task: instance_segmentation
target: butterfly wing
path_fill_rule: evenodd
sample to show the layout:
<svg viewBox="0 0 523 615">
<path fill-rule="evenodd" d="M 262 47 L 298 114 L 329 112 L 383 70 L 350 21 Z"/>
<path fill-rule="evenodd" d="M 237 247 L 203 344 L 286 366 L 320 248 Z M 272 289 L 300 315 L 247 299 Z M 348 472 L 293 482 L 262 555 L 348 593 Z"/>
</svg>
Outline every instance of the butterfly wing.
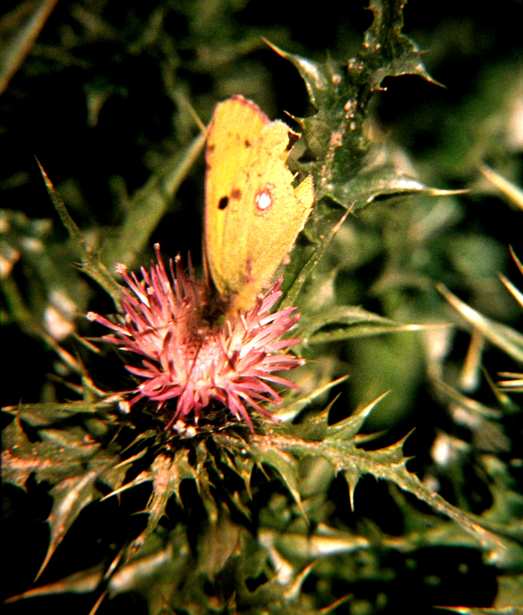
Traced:
<svg viewBox="0 0 523 615">
<path fill-rule="evenodd" d="M 279 121 L 270 122 L 266 115 L 252 102 L 237 96 L 218 104 L 210 125 L 206 156 L 207 163 L 205 233 L 206 256 L 211 276 L 219 293 L 231 303 L 232 309 L 246 309 L 252 305 L 258 293 L 271 282 L 277 269 L 292 247 L 312 208 L 314 195 L 312 178 L 308 177 L 295 187 L 294 177 L 287 167 L 289 140 L 292 133 L 287 125 Z"/>
<path fill-rule="evenodd" d="M 218 292 L 223 296 L 232 294 L 239 283 L 239 252 L 245 252 L 246 248 L 247 238 L 243 230 L 242 220 L 235 219 L 235 224 L 239 224 L 234 233 L 235 237 L 233 246 L 228 243 L 233 224 L 230 218 L 231 200 L 238 194 L 234 189 L 238 182 L 239 171 L 249 163 L 253 146 L 257 141 L 264 126 L 269 123 L 269 119 L 257 106 L 241 96 L 235 96 L 218 104 L 215 109 L 208 130 L 206 149 L 205 214 L 205 254 L 207 267 Z M 225 226 L 230 229 L 226 237 Z M 243 244 L 243 249 L 239 249 L 239 243 Z"/>
</svg>

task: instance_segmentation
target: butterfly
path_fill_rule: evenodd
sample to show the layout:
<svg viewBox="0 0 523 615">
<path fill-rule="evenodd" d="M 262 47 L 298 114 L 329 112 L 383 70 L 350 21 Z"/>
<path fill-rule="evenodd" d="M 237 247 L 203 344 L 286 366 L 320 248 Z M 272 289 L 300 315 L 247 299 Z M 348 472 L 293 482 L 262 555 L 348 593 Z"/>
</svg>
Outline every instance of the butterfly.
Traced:
<svg viewBox="0 0 523 615">
<path fill-rule="evenodd" d="M 229 313 L 248 309 L 253 305 L 258 295 L 272 282 L 276 272 L 292 248 L 310 213 L 314 202 L 314 186 L 310 174 L 298 183 L 286 164 L 291 146 L 298 136 L 282 121 L 273 121 L 253 102 L 237 94 L 217 105 L 208 128 L 206 147 L 205 213 L 204 248 L 207 274 Z"/>
</svg>

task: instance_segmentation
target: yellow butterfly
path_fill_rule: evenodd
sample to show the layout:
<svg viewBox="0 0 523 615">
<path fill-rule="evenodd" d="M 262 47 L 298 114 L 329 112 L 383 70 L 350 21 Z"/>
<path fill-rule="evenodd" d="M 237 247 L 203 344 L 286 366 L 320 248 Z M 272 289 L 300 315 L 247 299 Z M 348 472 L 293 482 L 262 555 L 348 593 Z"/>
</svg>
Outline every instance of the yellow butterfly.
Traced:
<svg viewBox="0 0 523 615">
<path fill-rule="evenodd" d="M 297 135 L 282 121 L 271 121 L 255 103 L 238 94 L 216 105 L 208 130 L 206 150 L 205 227 L 204 247 L 207 272 L 211 277 L 215 287 L 230 312 L 248 309 L 254 304 L 257 295 L 271 283 L 278 268 L 293 246 L 297 236 L 304 226 L 314 202 L 313 178 L 309 176 L 295 186 L 295 177 L 287 167 L 287 159 L 291 144 Z"/>
</svg>

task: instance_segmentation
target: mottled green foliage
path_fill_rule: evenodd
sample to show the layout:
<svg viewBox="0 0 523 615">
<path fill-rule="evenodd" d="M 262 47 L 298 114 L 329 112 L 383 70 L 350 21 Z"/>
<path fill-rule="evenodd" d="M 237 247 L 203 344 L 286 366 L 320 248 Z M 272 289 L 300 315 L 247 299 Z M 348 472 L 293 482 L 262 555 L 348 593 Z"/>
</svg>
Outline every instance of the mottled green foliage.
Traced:
<svg viewBox="0 0 523 615">
<path fill-rule="evenodd" d="M 369 105 L 373 95 L 380 91 L 386 78 L 404 75 L 418 75 L 432 82 L 421 60 L 420 53 L 415 44 L 402 33 L 404 0 L 388 3 L 370 2 L 374 20 L 366 33 L 361 48 L 355 56 L 338 61 L 329 60 L 321 64 L 300 56 L 279 50 L 280 54 L 294 64 L 305 82 L 310 100 L 317 112 L 300 121 L 306 143 L 317 162 L 313 165 L 318 197 L 327 196 L 346 207 L 356 209 L 368 204 L 378 197 L 414 193 L 438 193 L 414 178 L 403 174 L 393 167 L 392 161 L 371 135 Z"/>
<path fill-rule="evenodd" d="M 430 59 L 403 30 L 407 14 L 404 0 L 372 0 L 360 16 L 330 5 L 309 38 L 298 18 L 281 26 L 267 23 L 267 3 L 235 1 L 155 2 L 146 7 L 119 9 L 109 1 L 60 3 L 42 0 L 13 6 L 0 23 L 0 83 L 12 121 L 1 125 L 6 152 L 23 143 L 23 155 L 13 153 L 1 177 L 5 208 L 0 217 L 0 279 L 4 299 L 0 314 L 9 336 L 6 353 L 20 343 L 25 361 L 6 366 L 2 470 L 7 490 L 5 518 L 12 528 L 4 556 L 11 564 L 3 592 L 14 614 L 36 599 L 46 610 L 60 610 L 50 596 L 84 596 L 70 611 L 209 613 L 425 613 L 438 606 L 462 613 L 516 613 L 523 606 L 523 499 L 521 495 L 521 300 L 521 156 L 521 66 L 484 54 L 485 69 L 462 99 L 447 103 L 445 90 L 430 77 L 424 63 Z M 293 119 L 304 135 L 293 150 L 295 171 L 313 173 L 318 203 L 286 272 L 284 304 L 300 306 L 300 351 L 308 360 L 297 376 L 299 389 L 274 410 L 279 423 L 255 419 L 255 434 L 214 407 L 198 425 L 164 432 L 164 417 L 145 403 L 127 413 L 123 392 L 136 386 L 124 373 L 125 357 L 99 349 L 90 336 L 98 332 L 82 318 L 91 305 L 117 310 L 118 290 L 113 264 L 146 265 L 151 243 L 159 238 L 167 255 L 190 249 L 198 265 L 203 169 L 198 162 L 204 136 L 195 115 L 207 120 L 217 99 L 239 92 L 253 98 L 272 114 L 278 105 L 300 110 Z M 459 23 L 460 43 L 467 50 L 466 24 L 478 26 L 472 17 L 461 16 L 424 41 L 436 59 L 457 53 L 452 27 Z M 63 123 L 45 132 L 49 113 L 64 97 Z M 44 547 L 23 547 L 37 532 L 49 528 Z M 313 44 L 322 28 L 329 29 L 331 45 Z M 273 67 L 286 72 L 279 83 L 270 76 Z M 414 106 L 408 95 L 431 91 Z M 46 348 L 44 361 L 32 356 L 36 347 Z M 476 36 L 467 52 L 477 61 Z M 412 18 L 426 10 L 413 1 Z M 39 114 L 35 122 L 17 102 Z M 53 150 L 54 137 L 68 152 Z M 86 530 L 96 548 L 81 540 Z M 300 78 L 310 101 L 306 110 Z"/>
</svg>

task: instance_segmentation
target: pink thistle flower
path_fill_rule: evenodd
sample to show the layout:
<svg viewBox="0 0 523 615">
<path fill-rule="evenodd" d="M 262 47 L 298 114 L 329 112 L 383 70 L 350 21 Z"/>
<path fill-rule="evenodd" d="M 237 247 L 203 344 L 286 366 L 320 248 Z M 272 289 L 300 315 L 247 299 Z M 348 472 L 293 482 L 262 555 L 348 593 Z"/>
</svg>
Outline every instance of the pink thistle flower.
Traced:
<svg viewBox="0 0 523 615">
<path fill-rule="evenodd" d="M 271 313 L 273 307 L 282 295 L 280 278 L 268 291 L 259 296 L 251 309 L 235 314 L 227 314 L 218 322 L 210 322 L 206 317 L 208 310 L 208 291 L 205 283 L 195 278 L 192 267 L 185 274 L 179 257 L 170 261 L 168 272 L 156 243 L 156 262 L 148 269 L 141 267 L 141 278 L 121 264 L 116 268 L 127 285 L 121 292 L 121 315 L 115 323 L 93 312 L 87 314 L 88 318 L 110 329 L 112 333 L 103 337 L 105 341 L 141 358 L 140 366 L 127 364 L 125 369 L 143 381 L 132 392 L 131 406 L 143 397 L 156 402 L 159 410 L 166 408 L 169 402 L 176 399 L 176 407 L 167 424 L 168 428 L 192 415 L 196 424 L 203 410 L 213 402 L 220 402 L 238 419 L 244 419 L 253 431 L 249 410 L 255 410 L 266 416 L 273 416 L 262 404 L 267 402 L 278 403 L 283 399 L 273 386 L 295 387 L 295 383 L 275 373 L 292 369 L 303 364 L 303 360 L 285 351 L 300 341 L 296 338 L 282 338 L 300 319 L 295 307 L 290 307 Z"/>
</svg>

